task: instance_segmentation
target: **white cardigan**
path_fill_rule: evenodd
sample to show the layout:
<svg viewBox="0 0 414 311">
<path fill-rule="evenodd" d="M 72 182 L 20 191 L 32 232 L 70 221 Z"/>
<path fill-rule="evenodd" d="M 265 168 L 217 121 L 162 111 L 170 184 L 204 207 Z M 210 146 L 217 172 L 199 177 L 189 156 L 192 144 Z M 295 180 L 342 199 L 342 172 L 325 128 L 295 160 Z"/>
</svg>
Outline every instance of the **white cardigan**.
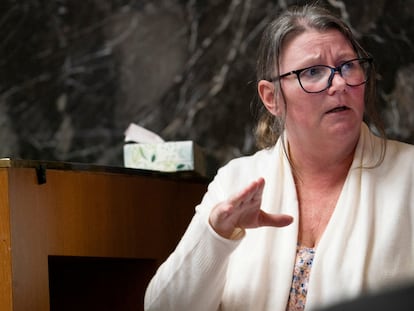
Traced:
<svg viewBox="0 0 414 311">
<path fill-rule="evenodd" d="M 259 151 L 252 156 L 235 159 L 221 169 L 209 187 L 186 232 L 176 249 L 159 269 L 147 288 L 145 299 L 145 310 L 210 311 L 218 310 L 229 311 L 259 311 L 263 310 L 285 311 L 292 279 L 298 232 L 298 203 L 291 170 L 279 140 L 273 149 Z M 317 248 L 309 280 L 306 310 L 310 310 L 398 284 L 414 281 L 414 146 L 394 141 L 388 141 L 385 159 L 378 168 L 361 168 L 374 164 L 380 153 L 380 140 L 369 132 L 367 125 L 363 124 L 361 134 L 352 165 L 334 211 Z M 268 227 L 248 230 L 245 236 L 239 241 L 226 240 L 215 233 L 207 222 L 211 208 L 259 177 L 264 177 L 266 182 L 262 200 L 262 209 L 268 212 L 291 214 L 295 219 L 294 223 L 284 228 L 274 228 Z"/>
</svg>

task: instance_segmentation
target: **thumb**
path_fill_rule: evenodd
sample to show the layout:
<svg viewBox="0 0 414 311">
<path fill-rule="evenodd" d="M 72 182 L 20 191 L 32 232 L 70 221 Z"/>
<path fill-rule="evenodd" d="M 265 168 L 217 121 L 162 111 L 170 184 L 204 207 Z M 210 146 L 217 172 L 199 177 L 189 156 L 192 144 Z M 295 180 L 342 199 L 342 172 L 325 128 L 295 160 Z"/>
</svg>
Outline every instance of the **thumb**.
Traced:
<svg viewBox="0 0 414 311">
<path fill-rule="evenodd" d="M 260 217 L 259 215 L 259 220 L 260 226 L 282 227 L 284 227 L 290 225 L 293 221 L 293 217 L 289 215 L 283 214 L 272 214 L 262 211 Z"/>
</svg>

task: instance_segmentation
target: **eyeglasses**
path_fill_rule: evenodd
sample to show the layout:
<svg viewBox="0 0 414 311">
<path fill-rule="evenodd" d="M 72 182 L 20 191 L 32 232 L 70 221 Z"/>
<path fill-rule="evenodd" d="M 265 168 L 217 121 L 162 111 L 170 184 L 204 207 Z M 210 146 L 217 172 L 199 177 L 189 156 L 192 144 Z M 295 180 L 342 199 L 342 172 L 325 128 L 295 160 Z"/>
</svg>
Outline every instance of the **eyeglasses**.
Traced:
<svg viewBox="0 0 414 311">
<path fill-rule="evenodd" d="M 335 73 L 338 72 L 345 81 L 348 86 L 358 86 L 367 82 L 371 68 L 372 58 L 357 58 L 345 62 L 337 67 L 332 67 L 325 65 L 318 65 L 296 70 L 283 74 L 276 78 L 269 80 L 272 82 L 283 78 L 293 74 L 296 74 L 299 83 L 303 90 L 308 93 L 318 93 L 327 89 L 331 86 Z"/>
</svg>

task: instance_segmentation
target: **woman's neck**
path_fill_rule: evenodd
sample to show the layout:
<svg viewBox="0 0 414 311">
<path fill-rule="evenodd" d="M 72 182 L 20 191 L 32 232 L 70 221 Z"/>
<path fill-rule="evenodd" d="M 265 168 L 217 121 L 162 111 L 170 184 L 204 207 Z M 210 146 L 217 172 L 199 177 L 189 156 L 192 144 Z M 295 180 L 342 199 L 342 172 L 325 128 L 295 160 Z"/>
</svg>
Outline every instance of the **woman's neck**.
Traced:
<svg viewBox="0 0 414 311">
<path fill-rule="evenodd" d="M 355 147 L 351 148 L 333 148 L 330 150 L 326 148 L 321 150 L 316 148 L 307 152 L 301 148 L 295 148 L 290 143 L 288 146 L 288 154 L 293 167 L 294 176 L 297 183 L 300 183 L 309 186 L 313 184 L 317 187 L 325 185 L 324 186 L 328 187 L 344 181 L 347 175 L 353 160 Z"/>
</svg>

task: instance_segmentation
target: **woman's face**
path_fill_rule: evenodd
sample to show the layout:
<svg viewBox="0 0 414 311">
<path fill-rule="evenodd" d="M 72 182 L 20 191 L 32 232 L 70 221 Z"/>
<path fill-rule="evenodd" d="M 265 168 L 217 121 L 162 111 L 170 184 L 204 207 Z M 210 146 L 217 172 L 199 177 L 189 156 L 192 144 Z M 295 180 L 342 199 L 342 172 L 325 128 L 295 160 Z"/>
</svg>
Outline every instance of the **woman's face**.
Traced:
<svg viewBox="0 0 414 311">
<path fill-rule="evenodd" d="M 295 74 L 290 75 L 281 79 L 281 87 L 283 91 L 285 102 L 281 111 L 285 116 L 287 134 L 289 141 L 312 146 L 322 140 L 326 142 L 333 141 L 338 143 L 345 142 L 344 139 L 352 139 L 354 143 L 358 138 L 364 110 L 364 99 L 365 85 L 354 87 L 348 86 L 337 71 L 333 78 L 331 87 L 320 93 L 306 93 L 301 87 Z M 347 61 L 358 57 L 347 39 L 338 30 L 332 30 L 321 32 L 314 30 L 309 30 L 288 41 L 282 50 L 280 61 L 280 74 L 315 65 L 325 65 L 336 67 Z"/>
</svg>

